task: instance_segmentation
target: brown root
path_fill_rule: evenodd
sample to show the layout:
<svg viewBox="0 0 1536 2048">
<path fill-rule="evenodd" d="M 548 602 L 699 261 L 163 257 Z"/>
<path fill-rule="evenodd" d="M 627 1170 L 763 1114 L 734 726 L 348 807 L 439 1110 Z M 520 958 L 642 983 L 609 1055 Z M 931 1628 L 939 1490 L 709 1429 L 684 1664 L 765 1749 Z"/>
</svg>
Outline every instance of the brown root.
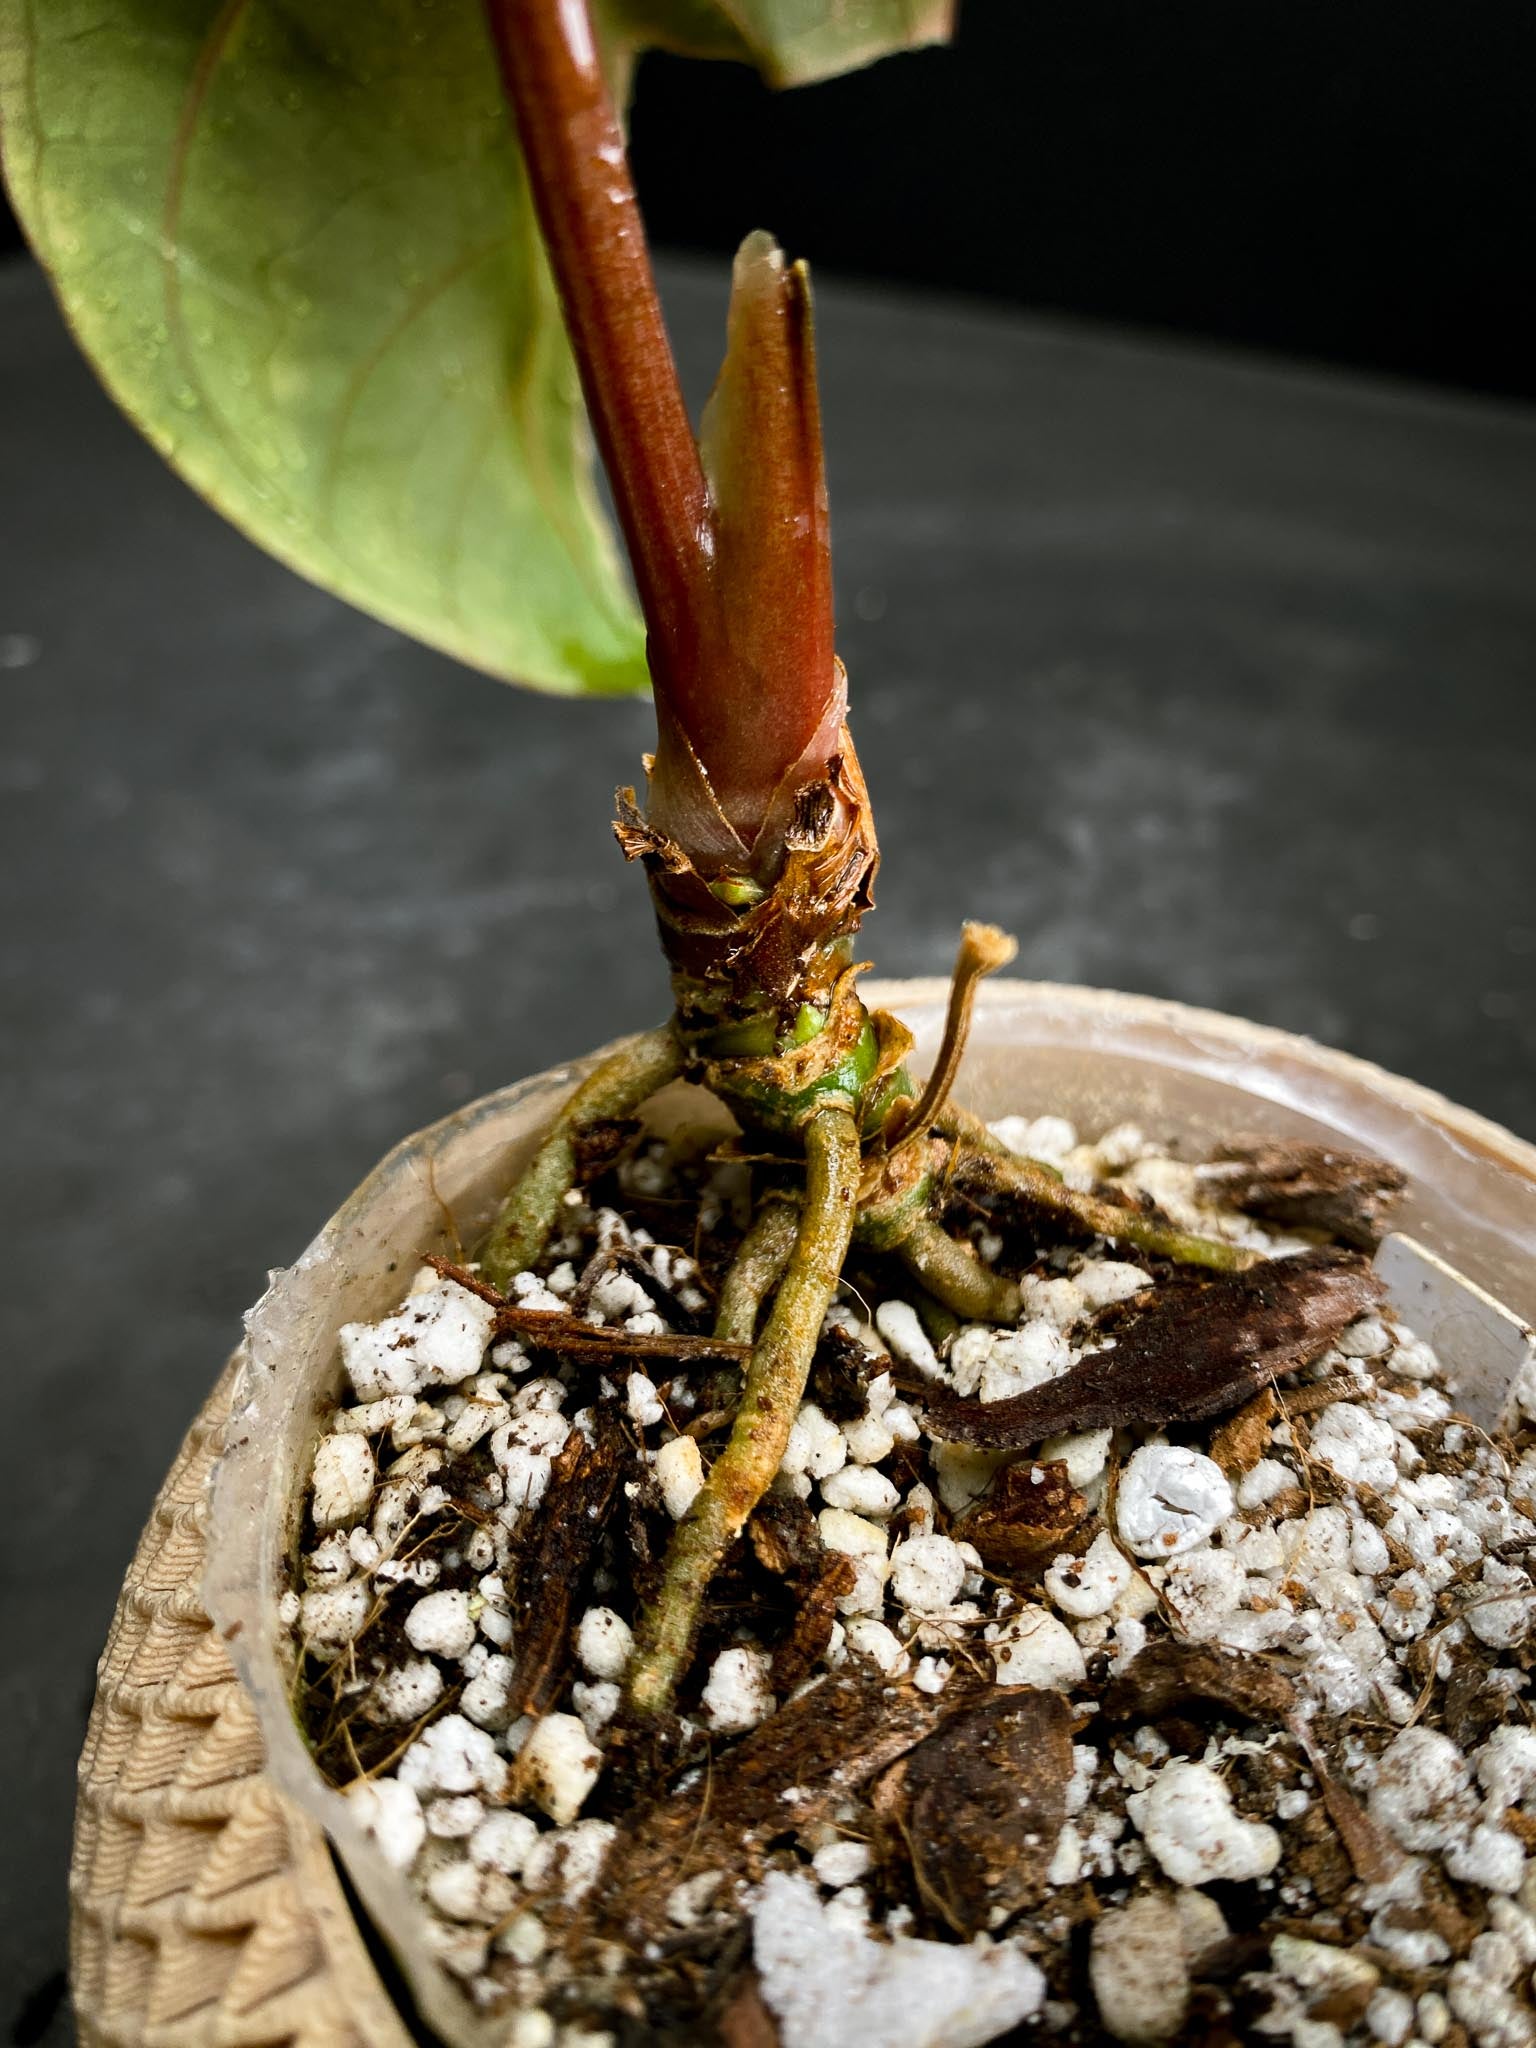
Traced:
<svg viewBox="0 0 1536 2048">
<path fill-rule="evenodd" d="M 963 926 L 960 946 L 952 979 L 944 1032 L 939 1053 L 920 1101 L 900 1125 L 889 1148 L 892 1156 L 920 1142 L 935 1124 L 950 1097 L 964 1055 L 976 991 L 980 980 L 1008 965 L 1017 955 L 1017 940 L 994 926 L 968 920 Z"/>
</svg>

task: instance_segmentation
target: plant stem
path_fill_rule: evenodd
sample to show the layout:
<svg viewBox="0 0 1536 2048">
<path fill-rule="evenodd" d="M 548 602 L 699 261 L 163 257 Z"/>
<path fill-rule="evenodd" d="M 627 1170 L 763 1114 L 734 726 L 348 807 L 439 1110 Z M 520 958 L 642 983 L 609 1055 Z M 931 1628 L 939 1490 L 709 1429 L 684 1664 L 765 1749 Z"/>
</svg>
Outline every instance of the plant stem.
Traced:
<svg viewBox="0 0 1536 2048">
<path fill-rule="evenodd" d="M 1179 1262 L 1219 1271 L 1243 1271 L 1258 1261 L 1260 1255 L 1248 1249 L 1186 1231 L 1135 1209 L 1130 1209 L 1069 1188 L 1052 1169 L 1018 1155 L 993 1136 L 979 1116 L 953 1106 L 940 1118 L 939 1129 L 961 1148 L 984 1154 L 996 1181 L 1040 1210 L 1060 1217 L 1080 1230 Z"/>
<path fill-rule="evenodd" d="M 808 279 L 764 234 L 749 237 L 735 263 L 726 360 L 704 418 L 703 452 L 694 437 L 662 315 L 611 86 L 586 0 L 484 0 L 556 288 L 645 617 L 659 737 L 652 777 L 652 822 L 707 867 L 740 868 L 756 844 L 785 778 L 804 764 L 802 781 L 815 782 L 838 751 L 846 693 L 834 658 L 829 538 Z M 776 873 L 787 814 L 767 837 L 767 880 Z"/>
<path fill-rule="evenodd" d="M 895 1248 L 901 1260 L 939 1302 L 966 1320 L 1008 1324 L 1017 1322 L 1023 1303 L 1017 1283 L 989 1272 L 967 1248 L 926 1216 L 917 1220 Z"/>
<path fill-rule="evenodd" d="M 770 1485 L 780 1465 L 799 1406 L 827 1308 L 832 1299 L 851 1238 L 860 1168 L 860 1141 L 856 1122 L 844 1109 L 828 1108 L 818 1113 L 806 1127 L 806 1192 L 792 1253 L 762 1336 L 755 1347 L 731 1436 L 698 1496 L 672 1535 L 660 1594 L 641 1620 L 627 1685 L 630 1708 L 644 1717 L 665 1710 L 691 1654 L 706 1590 L 723 1556 Z"/>
<path fill-rule="evenodd" d="M 628 1041 L 593 1071 L 567 1101 L 530 1162 L 503 1201 L 496 1218 L 479 1251 L 480 1274 L 493 1286 L 503 1291 L 516 1273 L 528 1269 L 542 1253 L 555 1224 L 562 1200 L 574 1183 L 576 1163 L 575 1140 L 583 1128 L 604 1120 L 632 1115 L 650 1095 L 680 1075 L 684 1052 L 671 1022 Z"/>
<path fill-rule="evenodd" d="M 707 486 L 661 312 L 614 101 L 602 68 L 586 0 L 487 0 L 487 12 L 541 227 L 591 417 L 652 642 L 652 657 L 686 688 L 696 630 L 697 591 L 713 548 Z"/>
<path fill-rule="evenodd" d="M 795 1248 L 799 1226 L 798 1206 L 786 1198 L 772 1195 L 763 1203 L 741 1243 L 722 1286 L 714 1328 L 716 1340 L 749 1344 L 754 1341 L 758 1316 L 765 1299 L 780 1282 Z"/>
</svg>

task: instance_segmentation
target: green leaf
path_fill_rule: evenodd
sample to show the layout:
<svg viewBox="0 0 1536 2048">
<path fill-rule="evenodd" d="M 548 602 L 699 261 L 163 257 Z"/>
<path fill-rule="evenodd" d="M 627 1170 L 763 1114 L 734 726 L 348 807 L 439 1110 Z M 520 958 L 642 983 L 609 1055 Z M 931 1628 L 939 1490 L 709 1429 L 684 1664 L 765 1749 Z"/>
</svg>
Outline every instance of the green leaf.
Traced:
<svg viewBox="0 0 1536 2048">
<path fill-rule="evenodd" d="M 807 84 L 864 65 L 892 51 L 945 40 L 952 28 L 956 0 L 613 0 L 613 11 L 637 39 L 689 55 L 730 57 L 755 64 L 770 84 L 783 87 Z"/>
<path fill-rule="evenodd" d="M 619 692 L 645 688 L 644 643 L 619 556 L 595 498 L 586 421 L 477 0 L 0 0 L 0 152 L 15 206 L 81 344 L 118 402 L 178 471 L 236 525 L 298 571 L 402 629 L 492 673 L 557 692 Z M 777 83 L 809 78 L 943 31 L 942 0 L 619 0 L 613 62 L 622 73 L 640 36 L 704 54 L 752 57 Z"/>
</svg>

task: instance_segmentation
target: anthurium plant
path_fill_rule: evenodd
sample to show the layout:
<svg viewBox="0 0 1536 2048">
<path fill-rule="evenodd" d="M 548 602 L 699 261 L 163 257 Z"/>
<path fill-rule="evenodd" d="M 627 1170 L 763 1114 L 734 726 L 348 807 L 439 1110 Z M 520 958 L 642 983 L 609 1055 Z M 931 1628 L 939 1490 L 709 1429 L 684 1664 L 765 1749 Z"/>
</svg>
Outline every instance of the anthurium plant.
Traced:
<svg viewBox="0 0 1536 2048">
<path fill-rule="evenodd" d="M 717 1336 L 746 1349 L 729 1438 L 676 1533 L 626 1679 L 634 1716 L 665 1710 L 689 1662 L 709 1579 L 778 1470 L 822 1323 L 853 1241 L 899 1257 L 928 1294 L 968 1319 L 1014 1320 L 1019 1294 L 944 1227 L 942 1189 L 965 1161 L 1065 1226 L 1208 1267 L 1241 1265 L 1249 1255 L 1067 1186 L 1047 1167 L 1013 1156 L 950 1099 L 977 978 L 1009 960 L 1013 943 L 989 927 L 965 927 L 943 1047 L 925 1087 L 909 1077 L 905 1028 L 860 1001 L 853 938 L 872 897 L 879 846 L 848 723 L 848 682 L 835 651 L 829 532 L 808 273 L 755 232 L 736 257 L 724 363 L 696 435 L 679 388 L 625 154 L 619 111 L 642 46 L 755 63 L 775 85 L 811 80 L 948 32 L 947 0 L 231 0 L 0 0 L 0 112 L 13 201 L 78 338 L 115 397 L 177 470 L 239 527 L 302 573 L 407 631 L 503 679 L 570 694 L 653 690 L 658 733 L 641 789 L 618 793 L 617 839 L 646 873 L 673 982 L 675 1013 L 590 1074 L 507 1199 L 478 1257 L 479 1283 L 499 1288 L 539 1258 L 575 1174 L 583 1127 L 628 1114 L 684 1074 L 717 1092 L 772 1170 L 720 1296 Z M 589 431 L 607 472 L 633 592 L 592 488 Z"/>
</svg>

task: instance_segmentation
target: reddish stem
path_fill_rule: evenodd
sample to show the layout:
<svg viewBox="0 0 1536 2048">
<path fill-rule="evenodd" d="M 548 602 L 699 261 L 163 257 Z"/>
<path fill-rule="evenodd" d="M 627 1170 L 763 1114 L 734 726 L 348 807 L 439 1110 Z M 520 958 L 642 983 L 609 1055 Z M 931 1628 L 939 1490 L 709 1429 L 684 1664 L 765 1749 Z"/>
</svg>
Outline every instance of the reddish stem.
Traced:
<svg viewBox="0 0 1536 2048">
<path fill-rule="evenodd" d="M 653 647 L 669 674 L 683 669 L 713 542 L 708 491 L 666 332 L 614 104 L 603 74 L 586 0 L 488 0 L 489 19 L 539 218 L 603 463 L 608 474 Z"/>
<path fill-rule="evenodd" d="M 738 865 L 742 846 L 753 846 L 784 778 L 803 763 L 806 780 L 823 774 L 841 722 L 841 693 L 832 657 L 827 525 L 806 280 L 760 238 L 738 260 L 729 353 L 710 413 L 711 471 L 706 480 L 677 379 L 614 106 L 604 78 L 586 0 L 487 0 L 488 13 L 564 315 L 644 611 L 661 728 L 652 820 L 708 867 Z"/>
</svg>

